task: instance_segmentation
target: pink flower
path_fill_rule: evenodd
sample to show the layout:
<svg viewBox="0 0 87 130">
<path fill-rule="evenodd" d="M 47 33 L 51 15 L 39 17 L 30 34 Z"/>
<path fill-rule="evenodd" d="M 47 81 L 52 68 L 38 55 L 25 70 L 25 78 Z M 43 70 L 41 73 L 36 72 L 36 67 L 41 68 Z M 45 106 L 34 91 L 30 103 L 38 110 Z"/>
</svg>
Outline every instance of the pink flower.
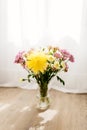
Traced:
<svg viewBox="0 0 87 130">
<path fill-rule="evenodd" d="M 54 52 L 54 57 L 58 58 L 62 58 L 62 55 L 56 52 L 55 54 Z"/>
<path fill-rule="evenodd" d="M 75 61 L 73 55 L 72 56 L 71 54 L 69 59 L 72 63 L 73 62 Z"/>
<path fill-rule="evenodd" d="M 25 66 L 25 60 L 23 58 L 24 51 L 20 52 L 16 55 L 14 63 L 20 63 L 24 68 Z"/>
<path fill-rule="evenodd" d="M 63 49 L 62 51 L 61 49 L 62 56 L 63 54 L 63 59 L 66 60 L 68 59 L 69 61 L 74 62 L 74 58 L 73 55 L 72 55 L 67 51 Z"/>
</svg>

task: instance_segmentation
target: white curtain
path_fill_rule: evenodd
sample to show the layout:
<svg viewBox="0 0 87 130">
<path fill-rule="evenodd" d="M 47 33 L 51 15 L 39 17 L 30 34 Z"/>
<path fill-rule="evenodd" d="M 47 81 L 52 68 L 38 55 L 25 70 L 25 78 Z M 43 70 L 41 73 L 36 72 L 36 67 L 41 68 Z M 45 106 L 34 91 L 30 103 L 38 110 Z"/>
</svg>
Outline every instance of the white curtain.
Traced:
<svg viewBox="0 0 87 130">
<path fill-rule="evenodd" d="M 64 91 L 69 92 L 87 92 L 87 60 L 86 62 L 87 56 L 87 50 L 86 52 L 87 46 L 86 47 L 87 37 L 87 16 L 86 18 L 87 10 L 87 1 L 85 0 L 0 0 L 0 60 L 0 86 L 17 86 L 27 88 L 25 87 L 31 88 L 35 88 L 36 86 L 37 85 L 33 83 L 33 80 L 31 84 L 22 82 L 22 83 L 18 80 L 22 77 L 26 77 L 26 73 L 24 69 L 20 66 L 14 63 L 15 56 L 19 51 L 23 50 L 27 51 L 29 47 L 37 47 L 49 45 L 55 45 L 66 49 L 72 53 L 74 55 L 75 59 L 75 63 L 73 63 L 70 67 L 69 72 L 61 75 L 67 84 L 65 86 L 61 86 L 61 84 L 57 82 L 55 78 L 51 81 L 50 86 L 51 87 Z"/>
</svg>

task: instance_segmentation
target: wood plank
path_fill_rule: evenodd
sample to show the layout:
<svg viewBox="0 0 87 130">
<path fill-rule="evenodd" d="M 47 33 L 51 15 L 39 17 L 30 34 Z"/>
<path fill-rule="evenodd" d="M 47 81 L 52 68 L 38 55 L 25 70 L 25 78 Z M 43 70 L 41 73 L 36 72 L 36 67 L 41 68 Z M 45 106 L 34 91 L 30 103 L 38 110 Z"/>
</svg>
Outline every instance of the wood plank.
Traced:
<svg viewBox="0 0 87 130">
<path fill-rule="evenodd" d="M 27 90 L 19 88 L 2 88 L 4 87 L 0 88 L 0 130 L 87 130 L 87 94 L 73 94 L 65 93 L 52 89 L 50 90 L 51 104 L 49 108 L 45 111 L 39 111 L 36 107 L 37 101 L 36 97 L 37 93 L 37 90 Z"/>
</svg>

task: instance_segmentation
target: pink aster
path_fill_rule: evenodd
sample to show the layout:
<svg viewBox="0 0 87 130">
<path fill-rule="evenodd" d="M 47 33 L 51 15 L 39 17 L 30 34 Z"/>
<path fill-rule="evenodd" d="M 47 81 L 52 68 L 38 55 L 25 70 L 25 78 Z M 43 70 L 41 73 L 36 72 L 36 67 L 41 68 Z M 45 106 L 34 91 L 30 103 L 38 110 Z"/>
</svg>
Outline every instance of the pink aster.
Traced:
<svg viewBox="0 0 87 130">
<path fill-rule="evenodd" d="M 69 59 L 72 63 L 73 62 L 75 61 L 73 55 L 72 56 L 71 54 Z"/>
<path fill-rule="evenodd" d="M 70 54 L 67 50 L 63 49 L 62 51 L 61 49 L 62 56 L 63 54 L 63 59 L 65 60 L 69 59 L 69 61 L 74 62 L 74 58 L 72 54 Z"/>
<path fill-rule="evenodd" d="M 56 52 L 55 54 L 54 52 L 54 57 L 58 58 L 62 58 L 62 55 Z"/>
<path fill-rule="evenodd" d="M 23 58 L 24 51 L 20 52 L 16 55 L 14 63 L 19 63 L 24 67 L 25 66 L 25 62 Z"/>
</svg>

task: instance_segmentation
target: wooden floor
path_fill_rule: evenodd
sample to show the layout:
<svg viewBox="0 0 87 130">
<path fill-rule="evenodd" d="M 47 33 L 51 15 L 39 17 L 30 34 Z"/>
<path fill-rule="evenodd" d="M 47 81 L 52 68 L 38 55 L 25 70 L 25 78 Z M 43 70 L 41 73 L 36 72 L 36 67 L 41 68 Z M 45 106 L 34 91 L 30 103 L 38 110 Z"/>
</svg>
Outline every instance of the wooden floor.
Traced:
<svg viewBox="0 0 87 130">
<path fill-rule="evenodd" d="M 0 88 L 0 130 L 87 130 L 87 94 L 70 94 L 57 91 L 53 89 L 50 90 L 51 102 L 50 108 L 45 111 L 39 111 L 36 107 L 36 101 L 37 101 L 36 97 L 37 91 L 35 90 L 26 90 L 19 88 Z"/>
</svg>

